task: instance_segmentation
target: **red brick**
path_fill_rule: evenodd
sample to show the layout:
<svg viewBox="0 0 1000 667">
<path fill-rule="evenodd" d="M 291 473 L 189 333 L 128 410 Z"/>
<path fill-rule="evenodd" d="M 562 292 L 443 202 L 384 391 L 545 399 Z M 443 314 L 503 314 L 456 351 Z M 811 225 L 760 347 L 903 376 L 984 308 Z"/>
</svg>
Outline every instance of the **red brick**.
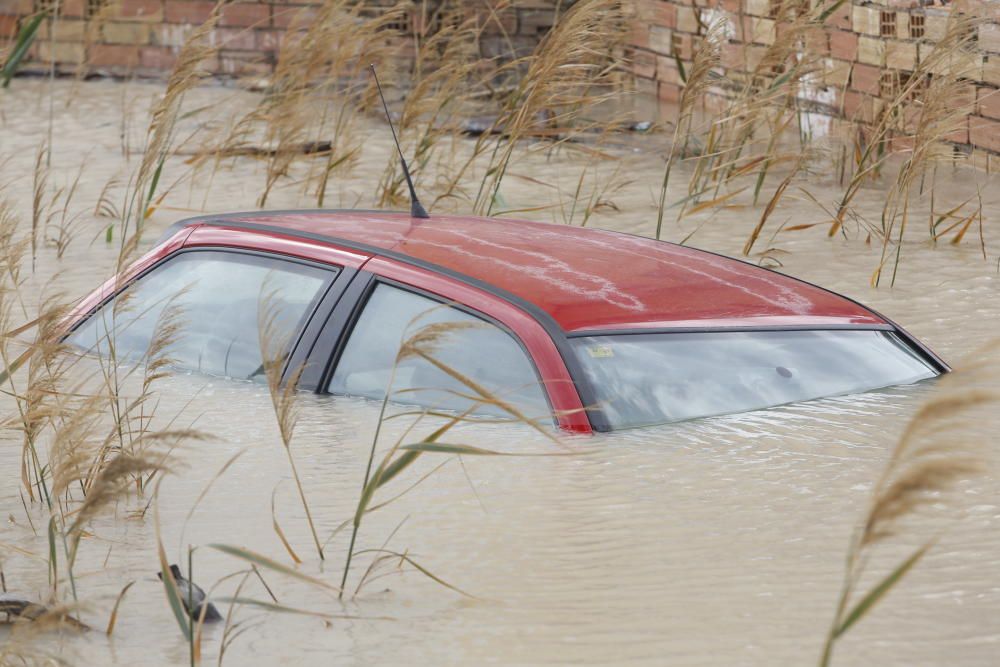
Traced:
<svg viewBox="0 0 1000 667">
<path fill-rule="evenodd" d="M 852 3 L 845 2 L 827 18 L 825 25 L 829 27 L 838 28 L 844 30 L 852 30 L 851 11 L 852 13 Z"/>
<path fill-rule="evenodd" d="M 980 88 L 978 95 L 978 113 L 983 116 L 995 119 L 1000 119 L 1000 89 L 986 88 Z"/>
<path fill-rule="evenodd" d="M 257 54 L 247 54 L 243 52 L 224 51 L 220 52 L 218 72 L 222 74 L 234 76 L 259 75 L 270 74 L 273 70 L 271 63 Z"/>
<path fill-rule="evenodd" d="M 0 37 L 14 36 L 17 31 L 17 16 L 0 15 Z"/>
<path fill-rule="evenodd" d="M 177 55 L 176 49 L 162 46 L 151 46 L 140 48 L 140 62 L 142 67 L 155 70 L 166 71 L 172 69 L 176 63 Z"/>
<path fill-rule="evenodd" d="M 660 83 L 658 86 L 658 98 L 662 101 L 672 103 L 678 102 L 680 95 L 680 86 L 674 84 Z"/>
<path fill-rule="evenodd" d="M 851 61 L 855 60 L 858 46 L 858 37 L 856 33 L 836 30 L 830 32 L 830 48 L 832 56 L 838 59 Z"/>
<path fill-rule="evenodd" d="M 657 57 L 656 78 L 663 85 L 668 85 L 679 86 L 681 81 L 675 58 L 670 57 L 660 56 Z"/>
<path fill-rule="evenodd" d="M 912 151 L 914 146 L 914 138 L 910 135 L 893 135 L 889 141 L 890 149 L 897 152 L 908 151 Z"/>
<path fill-rule="evenodd" d="M 626 42 L 631 46 L 639 48 L 649 48 L 649 27 L 638 22 L 633 22 L 629 27 L 628 36 Z"/>
<path fill-rule="evenodd" d="M 863 120 L 870 117 L 871 107 L 871 99 L 853 90 L 846 90 L 844 94 L 843 115 L 849 119 L 858 119 Z"/>
<path fill-rule="evenodd" d="M 975 87 L 971 84 L 965 84 L 958 89 L 955 95 L 949 98 L 947 107 L 951 110 L 960 110 L 969 113 L 974 113 L 976 104 L 976 92 Z"/>
<path fill-rule="evenodd" d="M 148 20 L 159 20 L 163 17 L 161 0 L 121 0 L 121 2 L 118 15 L 123 18 L 132 18 Z"/>
<path fill-rule="evenodd" d="M 727 43 L 722 44 L 721 59 L 722 65 L 727 68 L 738 69 L 745 69 L 745 54 L 742 45 L 735 43 Z"/>
<path fill-rule="evenodd" d="M 138 65 L 140 60 L 138 47 L 126 45 L 95 44 L 90 47 L 87 54 L 87 61 L 89 65 L 96 67 L 132 68 Z"/>
<path fill-rule="evenodd" d="M 220 48 L 244 50 L 254 50 L 257 48 L 254 31 L 245 29 L 225 28 L 216 28 L 213 32 L 214 41 L 212 43 L 217 44 Z"/>
<path fill-rule="evenodd" d="M 215 3 L 206 0 L 188 1 L 181 2 L 180 0 L 167 1 L 165 19 L 166 23 L 183 24 L 202 24 L 210 18 Z"/>
<path fill-rule="evenodd" d="M 675 27 L 677 22 L 676 15 L 676 6 L 664 0 L 636 0 L 637 17 L 639 21 L 648 24 L 652 24 L 670 28 Z"/>
<path fill-rule="evenodd" d="M 628 49 L 625 53 L 625 57 L 631 72 L 636 76 L 647 78 L 654 78 L 656 75 L 656 59 L 655 55 L 647 51 Z"/>
<path fill-rule="evenodd" d="M 235 3 L 223 6 L 221 17 L 221 24 L 226 26 L 257 27 L 268 27 L 270 23 L 271 9 L 269 5 L 256 3 L 255 4 Z"/>
<path fill-rule="evenodd" d="M 78 18 L 82 18 L 84 14 L 84 0 L 62 0 L 60 7 L 60 12 L 63 17 Z"/>
<path fill-rule="evenodd" d="M 1000 121 L 991 120 L 987 118 L 981 118 L 978 116 L 971 116 L 969 119 L 969 134 L 974 146 L 998 153 L 1000 153 Z"/>
<path fill-rule="evenodd" d="M 879 87 L 881 71 L 879 68 L 858 63 L 854 63 L 851 75 L 851 88 L 857 91 L 875 95 L 879 93 L 880 85 Z"/>
<path fill-rule="evenodd" d="M 254 32 L 256 43 L 257 50 L 276 52 L 279 50 L 285 33 L 279 30 L 255 30 Z"/>
<path fill-rule="evenodd" d="M 970 141 L 970 133 L 969 129 L 970 123 L 970 118 L 974 119 L 977 117 L 971 117 L 967 116 L 958 123 L 960 127 L 954 131 L 947 134 L 943 137 L 946 141 L 948 141 L 960 144 L 968 144 Z"/>
<path fill-rule="evenodd" d="M 314 7 L 285 7 L 275 6 L 271 20 L 276 28 L 287 28 L 294 24 L 298 26 L 303 26 L 308 25 L 316 15 L 317 9 Z M 486 21 L 487 14 L 483 13 L 483 19 L 478 25 L 482 26 Z M 510 30 L 513 32 L 515 27 Z"/>
</svg>

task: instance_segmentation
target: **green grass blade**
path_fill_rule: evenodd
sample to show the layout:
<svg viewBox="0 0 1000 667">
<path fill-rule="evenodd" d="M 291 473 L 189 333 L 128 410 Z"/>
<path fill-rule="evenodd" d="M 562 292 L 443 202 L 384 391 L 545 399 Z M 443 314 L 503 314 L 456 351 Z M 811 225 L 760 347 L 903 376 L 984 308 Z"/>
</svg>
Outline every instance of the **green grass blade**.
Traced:
<svg viewBox="0 0 1000 667">
<path fill-rule="evenodd" d="M 20 30 L 15 43 L 0 73 L 1 87 L 7 88 L 34 40 L 42 21 L 47 17 L 47 12 L 40 12 L 30 19 Z"/>
<path fill-rule="evenodd" d="M 839 637 L 845 633 L 873 607 L 909 570 L 913 568 L 929 549 L 933 545 L 933 541 L 925 544 L 904 561 L 877 585 L 873 588 L 858 602 L 835 632 L 834 637 Z"/>
<path fill-rule="evenodd" d="M 844 4 L 845 0 L 838 0 L 832 4 L 828 7 L 824 9 L 819 16 L 818 19 L 820 23 L 825 22 L 825 20 L 831 16 L 840 6 Z"/>
<path fill-rule="evenodd" d="M 381 487 L 390 481 L 404 470 L 418 458 L 421 452 L 417 451 L 407 451 L 399 456 L 388 466 L 384 470 L 380 475 L 377 475 L 372 479 L 377 480 L 377 486 Z"/>
<path fill-rule="evenodd" d="M 687 77 L 685 69 L 682 61 L 678 53 L 674 52 L 674 58 L 678 71 L 681 83 L 687 84 Z"/>
<path fill-rule="evenodd" d="M 58 579 L 57 553 L 56 546 L 56 531 L 55 518 L 53 515 L 48 523 L 48 527 L 49 561 L 50 578 L 54 586 Z"/>
</svg>

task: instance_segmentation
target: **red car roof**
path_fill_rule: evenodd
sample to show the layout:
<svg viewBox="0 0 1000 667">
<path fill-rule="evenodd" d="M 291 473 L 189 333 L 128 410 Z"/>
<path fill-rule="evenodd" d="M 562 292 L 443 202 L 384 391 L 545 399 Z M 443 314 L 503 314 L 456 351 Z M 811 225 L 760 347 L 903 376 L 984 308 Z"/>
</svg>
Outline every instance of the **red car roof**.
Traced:
<svg viewBox="0 0 1000 667">
<path fill-rule="evenodd" d="M 349 211 L 297 211 L 233 214 L 188 221 L 222 225 L 235 222 L 331 237 L 428 262 L 503 289 L 545 310 L 566 332 L 642 328 L 712 327 L 778 325 L 801 326 L 884 325 L 886 321 L 852 301 L 781 274 L 732 259 L 681 246 L 630 235 L 571 226 L 506 219 L 448 216 L 415 219 L 404 213 Z"/>
</svg>

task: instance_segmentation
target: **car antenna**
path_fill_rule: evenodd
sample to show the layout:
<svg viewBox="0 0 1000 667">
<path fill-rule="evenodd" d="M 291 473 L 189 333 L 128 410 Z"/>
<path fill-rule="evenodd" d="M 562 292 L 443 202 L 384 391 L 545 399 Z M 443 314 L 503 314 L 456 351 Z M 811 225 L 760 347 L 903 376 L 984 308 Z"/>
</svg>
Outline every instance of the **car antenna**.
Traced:
<svg viewBox="0 0 1000 667">
<path fill-rule="evenodd" d="M 377 75 L 375 65 L 371 64 L 370 66 L 387 119 L 400 158 L 403 171 L 409 189 L 411 204 L 410 216 L 416 218 L 428 218 L 430 217 L 419 201 L 414 186 L 405 158 L 401 150 L 398 140 Z"/>
</svg>

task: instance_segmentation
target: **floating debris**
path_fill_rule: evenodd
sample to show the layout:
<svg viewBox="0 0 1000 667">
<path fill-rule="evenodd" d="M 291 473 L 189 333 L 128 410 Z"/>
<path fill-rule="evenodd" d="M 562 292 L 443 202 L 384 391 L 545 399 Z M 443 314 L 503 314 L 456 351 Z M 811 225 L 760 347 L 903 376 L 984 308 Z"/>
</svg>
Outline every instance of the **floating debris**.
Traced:
<svg viewBox="0 0 1000 667">
<path fill-rule="evenodd" d="M 204 606 L 204 622 L 212 622 L 222 620 L 222 616 L 211 602 L 206 601 L 207 595 L 199 586 L 184 577 L 176 564 L 171 564 L 170 570 L 177 587 L 179 596 L 189 616 L 196 621 L 201 619 L 202 611 Z M 164 572 L 160 572 L 156 575 L 162 580 Z"/>
<path fill-rule="evenodd" d="M 4 623 L 11 623 L 20 619 L 25 621 L 50 620 L 56 625 L 66 625 L 78 630 L 90 630 L 89 626 L 68 614 L 64 608 L 51 608 L 39 603 L 33 602 L 17 594 L 4 592 L 0 596 L 0 613 L 5 616 Z"/>
</svg>

